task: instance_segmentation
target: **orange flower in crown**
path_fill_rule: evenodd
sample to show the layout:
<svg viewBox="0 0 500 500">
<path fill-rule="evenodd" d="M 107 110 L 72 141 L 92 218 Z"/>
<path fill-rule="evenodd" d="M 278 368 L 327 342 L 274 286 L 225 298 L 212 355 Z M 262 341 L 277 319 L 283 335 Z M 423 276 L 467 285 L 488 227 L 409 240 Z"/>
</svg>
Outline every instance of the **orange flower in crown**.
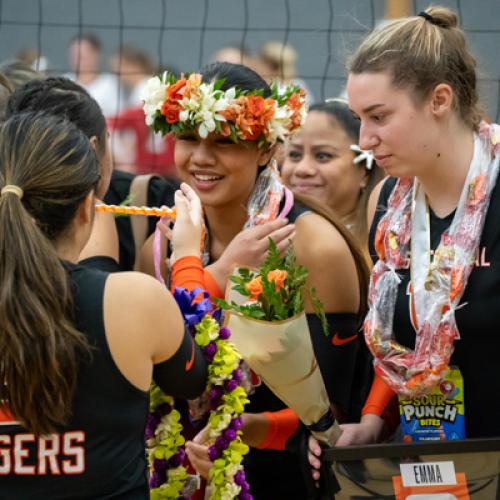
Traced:
<svg viewBox="0 0 500 500">
<path fill-rule="evenodd" d="M 187 85 L 187 79 L 180 79 L 172 85 L 168 86 L 166 90 L 167 98 L 170 102 L 179 101 L 184 97 L 182 90 Z"/>
<path fill-rule="evenodd" d="M 269 146 L 282 141 L 303 123 L 306 113 L 306 108 L 303 90 L 296 86 L 290 85 L 281 93 L 275 83 L 271 85 L 272 97 L 264 98 L 261 91 L 247 91 L 233 87 L 225 91 L 221 90 L 224 80 L 219 80 L 208 83 L 202 82 L 202 75 L 195 73 L 178 78 L 166 72 L 161 76 L 152 77 L 148 82 L 142 96 L 146 121 L 154 130 L 163 134 L 171 133 L 180 134 L 190 131 L 198 133 L 200 137 L 205 138 L 211 133 L 220 134 L 237 142 L 241 140 L 255 142 L 260 146 Z"/>
</svg>

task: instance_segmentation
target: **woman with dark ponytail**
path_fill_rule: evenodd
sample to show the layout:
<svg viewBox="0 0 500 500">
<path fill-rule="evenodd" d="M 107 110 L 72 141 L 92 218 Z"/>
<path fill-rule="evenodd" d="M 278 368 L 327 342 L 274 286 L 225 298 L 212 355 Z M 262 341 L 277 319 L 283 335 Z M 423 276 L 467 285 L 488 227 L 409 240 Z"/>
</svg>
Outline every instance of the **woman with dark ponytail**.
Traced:
<svg viewBox="0 0 500 500">
<path fill-rule="evenodd" d="M 24 112 L 43 112 L 62 117 L 75 124 L 91 141 L 95 149 L 100 166 L 101 178 L 96 191 L 96 197 L 110 204 L 120 204 L 128 197 L 134 174 L 112 169 L 108 132 L 104 116 L 98 104 L 83 87 L 70 79 L 59 77 L 51 77 L 44 79 L 34 79 L 16 88 L 6 105 L 6 116 Z M 130 217 L 115 218 L 111 214 L 97 213 L 94 228 L 94 232 L 88 244 L 83 250 L 80 258 L 83 264 L 110 271 L 127 271 L 133 269 L 135 257 L 134 239 Z M 149 206 L 157 206 L 160 202 L 172 206 L 177 183 L 156 176 L 148 183 L 147 202 Z M 157 219 L 148 218 L 148 234 L 153 233 Z"/>
<path fill-rule="evenodd" d="M 137 273 L 107 273 L 77 265 L 78 258 L 92 231 L 95 208 L 95 192 L 100 180 L 100 170 L 95 150 L 88 138 L 74 125 L 64 119 L 41 113 L 20 113 L 9 118 L 0 128 L 0 379 L 0 499 L 63 498 L 149 498 L 143 434 L 148 410 L 148 390 L 152 377 L 167 393 L 186 398 L 196 397 L 205 387 L 206 369 L 203 358 L 183 326 L 183 320 L 174 300 L 153 278 Z M 183 231 L 183 240 L 175 248 L 182 255 L 198 255 L 201 232 L 200 212 L 197 197 L 185 186 L 176 196 L 178 220 Z M 192 368 L 185 372 L 185 361 L 195 358 Z"/>
</svg>

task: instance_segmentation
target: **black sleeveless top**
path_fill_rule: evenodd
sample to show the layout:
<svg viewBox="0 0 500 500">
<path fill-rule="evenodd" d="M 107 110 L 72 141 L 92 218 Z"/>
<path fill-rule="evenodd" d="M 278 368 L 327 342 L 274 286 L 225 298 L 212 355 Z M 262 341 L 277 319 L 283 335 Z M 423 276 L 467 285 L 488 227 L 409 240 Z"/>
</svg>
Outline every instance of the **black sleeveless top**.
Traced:
<svg viewBox="0 0 500 500">
<path fill-rule="evenodd" d="M 349 421 L 358 421 L 361 407 L 364 401 L 363 387 L 367 388 L 368 384 L 366 367 L 370 366 L 367 359 L 360 355 L 360 336 L 356 337 L 358 333 L 358 323 L 356 314 L 346 313 L 331 313 L 326 316 L 329 321 L 330 333 L 328 337 L 324 335 L 320 322 L 314 314 L 307 314 L 308 323 L 314 350 L 330 400 L 340 408 Z M 302 500 L 308 497 L 303 474 L 310 474 L 310 470 L 301 468 L 298 455 L 285 450 L 281 451 L 250 448 L 250 452 L 245 456 L 244 463 L 246 476 L 250 486 L 250 491 L 256 500 L 272 500 L 279 499 Z M 250 403 L 245 407 L 245 411 L 251 413 L 259 413 L 267 411 L 277 411 L 287 407 L 264 383 L 258 383 L 253 394 L 249 396 Z M 287 217 L 292 224 L 298 217 L 312 211 L 307 207 L 296 202 Z M 355 337 L 354 341 L 332 343 L 333 336 L 342 339 Z M 333 275 L 332 286 L 338 286 Z"/>
<path fill-rule="evenodd" d="M 500 250 L 500 225 L 497 220 L 500 213 L 500 182 L 497 181 L 493 191 L 481 238 L 475 266 L 471 274 L 459 307 L 456 311 L 456 319 L 460 337 L 455 341 L 451 364 L 458 366 L 464 379 L 465 417 L 466 437 L 473 438 L 500 436 L 500 372 L 498 367 L 500 347 Z M 413 349 L 415 345 L 415 330 L 412 326 L 409 295 L 410 269 L 398 271 L 402 279 L 399 286 L 394 318 L 394 334 L 398 342 Z M 374 242 L 376 227 L 386 210 L 389 197 L 398 179 L 390 178 L 383 184 L 369 238 L 370 252 L 375 263 L 377 257 L 374 248 Z M 440 219 L 430 209 L 430 231 L 431 247 L 434 251 L 439 244 L 442 233 L 450 226 L 454 213 Z"/>
<path fill-rule="evenodd" d="M 73 408 L 73 415 L 68 425 L 58 433 L 45 438 L 37 438 L 19 426 L 7 421 L 0 422 L 0 500 L 61 499 L 110 499 L 141 500 L 150 498 L 147 484 L 144 433 L 148 409 L 148 393 L 140 390 L 127 381 L 113 361 L 105 335 L 103 316 L 103 297 L 107 274 L 93 269 L 67 264 L 74 297 L 76 324 L 77 328 L 87 336 L 89 344 L 93 347 L 91 359 L 80 362 Z M 2 454 L 7 449 L 8 467 Z"/>
</svg>

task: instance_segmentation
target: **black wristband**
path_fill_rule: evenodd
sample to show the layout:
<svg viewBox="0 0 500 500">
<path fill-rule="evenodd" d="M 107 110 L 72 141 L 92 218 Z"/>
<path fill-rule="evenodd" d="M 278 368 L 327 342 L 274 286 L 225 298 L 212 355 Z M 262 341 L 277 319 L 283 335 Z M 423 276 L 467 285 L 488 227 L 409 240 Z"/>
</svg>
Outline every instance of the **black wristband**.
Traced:
<svg viewBox="0 0 500 500">
<path fill-rule="evenodd" d="M 206 386 L 207 376 L 207 364 L 203 354 L 186 327 L 182 342 L 175 354 L 167 360 L 155 365 L 153 369 L 153 378 L 156 383 L 165 393 L 177 398 L 186 399 L 192 399 L 202 394 Z"/>
<path fill-rule="evenodd" d="M 324 432 L 331 428 L 335 422 L 335 418 L 331 409 L 328 409 L 326 413 L 321 417 L 319 421 L 313 424 L 306 425 L 307 429 L 313 432 Z"/>
</svg>

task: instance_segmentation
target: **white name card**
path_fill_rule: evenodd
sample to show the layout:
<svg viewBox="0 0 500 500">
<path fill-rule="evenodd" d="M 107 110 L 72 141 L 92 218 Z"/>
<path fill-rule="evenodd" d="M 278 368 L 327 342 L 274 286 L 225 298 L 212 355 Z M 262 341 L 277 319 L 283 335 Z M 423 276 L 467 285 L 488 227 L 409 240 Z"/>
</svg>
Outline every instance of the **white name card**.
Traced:
<svg viewBox="0 0 500 500">
<path fill-rule="evenodd" d="M 400 467 L 402 482 L 405 487 L 424 486 L 451 485 L 457 484 L 454 465 L 453 461 L 446 461 L 442 462 L 402 463 Z"/>
</svg>

